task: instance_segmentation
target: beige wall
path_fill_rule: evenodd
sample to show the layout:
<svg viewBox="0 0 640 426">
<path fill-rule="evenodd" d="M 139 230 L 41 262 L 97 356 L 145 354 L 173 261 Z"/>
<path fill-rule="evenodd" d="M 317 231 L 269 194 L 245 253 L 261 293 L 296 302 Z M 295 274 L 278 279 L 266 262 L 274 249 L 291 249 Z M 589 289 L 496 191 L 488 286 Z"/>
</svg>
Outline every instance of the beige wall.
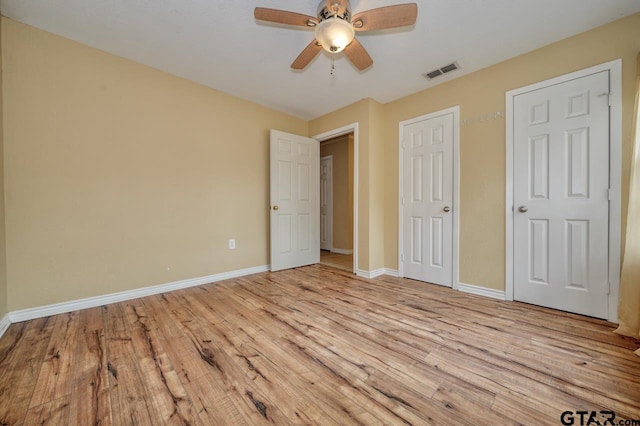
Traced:
<svg viewBox="0 0 640 426">
<path fill-rule="evenodd" d="M 333 172 L 333 241 L 333 248 L 348 250 L 352 250 L 353 232 L 353 204 L 352 187 L 353 177 L 349 174 L 353 172 L 350 154 L 352 150 L 353 138 L 351 134 L 347 134 L 328 141 L 321 143 L 320 152 L 321 157 L 332 156 Z"/>
<path fill-rule="evenodd" d="M 2 76 L 2 20 L 0 20 L 0 318 L 1 320 L 8 311 L 7 304 L 7 291 L 6 268 L 6 248 L 5 233 L 4 184 L 4 168 L 3 115 L 3 105 Z"/>
<path fill-rule="evenodd" d="M 387 164 L 389 159 L 385 157 L 384 147 L 385 149 L 384 128 L 385 118 L 383 106 L 375 101 L 370 101 L 369 160 L 369 206 L 370 224 L 369 228 L 370 260 L 370 271 L 378 270 L 385 267 L 385 236 L 384 231 L 385 199 L 384 188 L 385 190 L 385 173 Z"/>
<path fill-rule="evenodd" d="M 4 125 L 8 307 L 11 311 L 268 264 L 268 141 L 270 128 L 306 135 L 309 131 L 306 122 L 141 65 L 3 18 L 2 37 L 4 64 Z M 227 250 L 227 239 L 236 238 L 237 250 Z"/>
<path fill-rule="evenodd" d="M 532 52 L 385 105 L 385 139 L 384 143 L 385 171 L 385 264 L 387 268 L 397 268 L 398 244 L 398 128 L 399 122 L 456 105 L 460 106 L 462 120 L 505 109 L 505 92 L 540 81 L 619 58 L 623 59 L 623 132 L 622 153 L 623 211 L 626 211 L 631 150 L 631 123 L 636 54 L 640 51 L 640 13 L 556 43 Z M 503 119 L 460 126 L 460 281 L 499 290 L 505 289 L 505 124 Z"/>
</svg>

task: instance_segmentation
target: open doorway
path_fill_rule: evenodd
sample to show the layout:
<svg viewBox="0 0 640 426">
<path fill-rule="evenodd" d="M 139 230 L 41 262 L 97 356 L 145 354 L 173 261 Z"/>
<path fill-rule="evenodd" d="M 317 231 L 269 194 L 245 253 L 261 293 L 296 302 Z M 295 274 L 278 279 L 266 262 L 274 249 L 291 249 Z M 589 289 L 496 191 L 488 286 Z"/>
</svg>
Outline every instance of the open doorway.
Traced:
<svg viewBox="0 0 640 426">
<path fill-rule="evenodd" d="M 320 176 L 320 226 L 321 242 L 320 263 L 337 268 L 353 272 L 354 237 L 354 133 L 352 132 L 320 142 L 320 155 L 321 159 Z"/>
</svg>

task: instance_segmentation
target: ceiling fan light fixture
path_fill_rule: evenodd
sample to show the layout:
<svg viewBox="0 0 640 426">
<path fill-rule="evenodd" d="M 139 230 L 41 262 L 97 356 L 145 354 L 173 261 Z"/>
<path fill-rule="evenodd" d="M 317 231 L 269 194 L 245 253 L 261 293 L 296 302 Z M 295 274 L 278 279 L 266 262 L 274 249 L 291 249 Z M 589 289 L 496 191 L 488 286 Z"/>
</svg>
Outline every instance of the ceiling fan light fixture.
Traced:
<svg viewBox="0 0 640 426">
<path fill-rule="evenodd" d="M 355 31 L 352 25 L 348 21 L 335 17 L 323 20 L 316 26 L 315 31 L 316 40 L 320 43 L 325 50 L 331 53 L 336 53 L 345 49 L 353 40 L 355 35 Z"/>
<path fill-rule="evenodd" d="M 295 70 L 303 70 L 323 49 L 331 54 L 332 70 L 335 53 L 344 51 L 347 59 L 360 71 L 364 71 L 374 63 L 371 57 L 355 36 L 355 32 L 383 30 L 415 25 L 418 7 L 416 3 L 406 3 L 366 10 L 357 14 L 352 17 L 349 0 L 319 0 L 316 18 L 309 15 L 284 10 L 256 7 L 254 11 L 254 16 L 256 20 L 307 28 L 314 28 L 316 38 L 306 46 L 290 66 Z"/>
</svg>

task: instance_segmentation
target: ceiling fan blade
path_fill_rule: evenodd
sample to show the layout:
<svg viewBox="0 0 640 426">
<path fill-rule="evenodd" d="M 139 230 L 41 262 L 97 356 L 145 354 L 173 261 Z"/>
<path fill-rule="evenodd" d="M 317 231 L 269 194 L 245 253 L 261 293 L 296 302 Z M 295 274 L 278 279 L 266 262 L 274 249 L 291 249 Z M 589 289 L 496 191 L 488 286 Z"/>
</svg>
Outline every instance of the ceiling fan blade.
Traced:
<svg viewBox="0 0 640 426">
<path fill-rule="evenodd" d="M 316 25 L 309 25 L 310 22 L 317 24 L 317 20 L 315 17 L 288 11 L 266 8 L 257 7 L 254 11 L 254 16 L 256 20 L 266 21 L 275 23 L 306 27 L 311 28 Z"/>
<path fill-rule="evenodd" d="M 351 21 L 356 31 L 367 31 L 388 29 L 412 25 L 415 23 L 417 16 L 417 3 L 407 3 L 398 5 L 384 7 L 368 10 L 355 15 Z"/>
<path fill-rule="evenodd" d="M 357 39 L 355 39 L 343 51 L 347 57 L 357 69 L 361 71 L 367 68 L 373 64 L 373 60 L 372 59 L 364 47 L 359 43 Z"/>
<path fill-rule="evenodd" d="M 348 0 L 326 0 L 326 7 L 328 11 L 333 12 L 335 7 L 336 9 L 337 7 L 337 14 L 342 16 L 345 12 L 347 7 Z"/>
<path fill-rule="evenodd" d="M 291 65 L 291 68 L 297 70 L 302 70 L 315 58 L 322 48 L 322 46 L 318 44 L 316 40 L 314 39 L 299 55 L 294 61 Z"/>
</svg>

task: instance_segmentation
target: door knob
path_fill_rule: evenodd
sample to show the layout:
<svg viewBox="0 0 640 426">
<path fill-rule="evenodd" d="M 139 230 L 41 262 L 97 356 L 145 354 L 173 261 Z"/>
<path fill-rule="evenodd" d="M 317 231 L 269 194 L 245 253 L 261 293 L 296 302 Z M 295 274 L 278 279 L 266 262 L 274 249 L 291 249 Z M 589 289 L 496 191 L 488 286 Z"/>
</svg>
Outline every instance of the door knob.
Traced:
<svg viewBox="0 0 640 426">
<path fill-rule="evenodd" d="M 444 212 L 450 212 L 451 208 L 449 206 L 445 206 L 443 209 Z"/>
<path fill-rule="evenodd" d="M 525 206 L 520 206 L 518 209 L 518 211 L 522 213 L 526 213 L 528 210 L 529 209 Z"/>
<path fill-rule="evenodd" d="M 274 207 L 273 205 L 273 210 L 278 210 L 279 208 L 279 206 L 275 205 Z"/>
</svg>

